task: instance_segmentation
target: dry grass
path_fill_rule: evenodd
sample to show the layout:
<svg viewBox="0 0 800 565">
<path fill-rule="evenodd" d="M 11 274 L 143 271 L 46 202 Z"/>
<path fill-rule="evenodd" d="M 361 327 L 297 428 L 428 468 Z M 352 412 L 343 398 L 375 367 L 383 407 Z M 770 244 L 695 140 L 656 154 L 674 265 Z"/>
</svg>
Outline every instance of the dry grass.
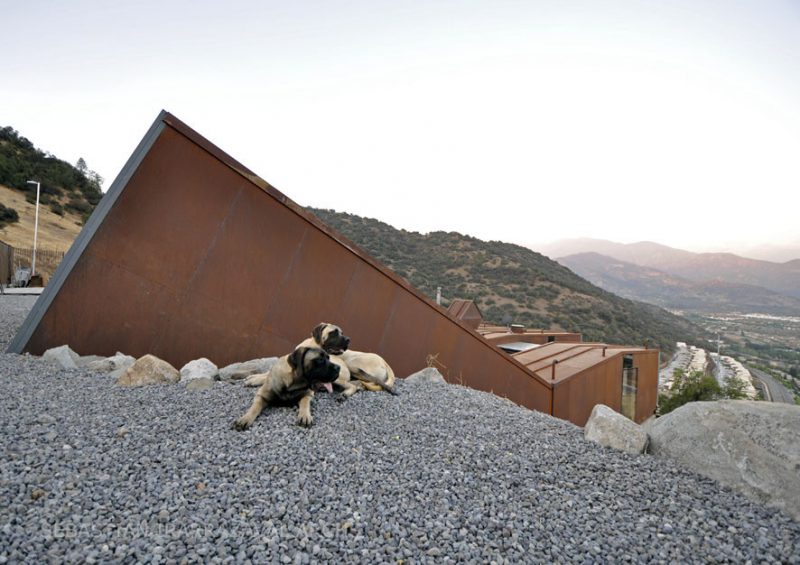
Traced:
<svg viewBox="0 0 800 565">
<path fill-rule="evenodd" d="M 35 205 L 29 203 L 25 200 L 25 196 L 22 192 L 0 185 L 0 202 L 6 206 L 15 209 L 19 215 L 19 222 L 8 225 L 0 230 L 0 240 L 16 248 L 33 248 L 35 213 Z M 82 219 L 78 216 L 67 212 L 61 217 L 53 213 L 47 205 L 39 205 L 39 226 L 37 242 L 37 248 L 66 251 L 70 246 L 82 228 L 78 223 Z"/>
</svg>

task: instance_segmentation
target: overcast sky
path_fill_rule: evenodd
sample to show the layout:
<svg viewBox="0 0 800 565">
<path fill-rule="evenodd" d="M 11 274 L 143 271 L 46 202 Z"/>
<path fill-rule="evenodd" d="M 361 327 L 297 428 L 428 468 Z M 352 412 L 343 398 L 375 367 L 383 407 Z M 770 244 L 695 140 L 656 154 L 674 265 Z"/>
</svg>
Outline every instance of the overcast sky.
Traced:
<svg viewBox="0 0 800 565">
<path fill-rule="evenodd" d="M 695 250 L 739 249 L 760 243 L 800 243 L 800 1 L 578 2 L 574 1 L 398 2 L 364 1 L 337 2 L 71 1 L 0 1 L 5 42 L 0 54 L 0 125 L 11 125 L 41 148 L 73 163 L 80 157 L 105 178 L 107 189 L 161 108 L 170 111 L 297 202 L 374 217 L 410 231 L 454 230 L 480 237 L 527 244 L 574 237 L 594 237 L 626 242 L 650 240 Z"/>
</svg>

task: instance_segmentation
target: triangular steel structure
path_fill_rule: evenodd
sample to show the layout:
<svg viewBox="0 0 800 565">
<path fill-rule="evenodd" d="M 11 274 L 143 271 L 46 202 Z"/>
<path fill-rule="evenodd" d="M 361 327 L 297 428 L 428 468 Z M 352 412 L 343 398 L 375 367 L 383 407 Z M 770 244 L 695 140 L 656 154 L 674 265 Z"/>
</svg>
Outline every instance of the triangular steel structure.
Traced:
<svg viewBox="0 0 800 565">
<path fill-rule="evenodd" d="M 42 354 L 46 349 L 68 343 L 79 354 L 111 355 L 118 351 L 138 357 L 149 352 L 179 367 L 191 360 L 205 356 L 220 366 L 233 362 L 290 352 L 321 321 L 338 323 L 351 337 L 353 349 L 378 352 L 388 360 L 400 378 L 433 363 L 450 381 L 496 393 L 528 407 L 552 414 L 552 385 L 492 345 L 380 263 L 167 112 L 161 112 L 85 226 L 10 346 L 9 352 Z"/>
</svg>

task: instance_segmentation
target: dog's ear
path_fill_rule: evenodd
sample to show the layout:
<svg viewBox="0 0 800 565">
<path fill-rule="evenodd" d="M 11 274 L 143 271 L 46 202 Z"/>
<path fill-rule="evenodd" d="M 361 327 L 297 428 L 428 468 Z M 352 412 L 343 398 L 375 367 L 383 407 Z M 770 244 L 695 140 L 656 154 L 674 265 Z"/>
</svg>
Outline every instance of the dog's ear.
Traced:
<svg viewBox="0 0 800 565">
<path fill-rule="evenodd" d="M 290 365 L 293 369 L 297 369 L 302 361 L 303 353 L 306 348 L 297 348 L 289 355 L 287 360 Z"/>
<path fill-rule="evenodd" d="M 312 332 L 312 336 L 316 342 L 316 343 L 321 344 L 322 337 L 322 333 L 324 329 L 327 325 L 326 323 L 321 323 L 316 326 Z"/>
</svg>

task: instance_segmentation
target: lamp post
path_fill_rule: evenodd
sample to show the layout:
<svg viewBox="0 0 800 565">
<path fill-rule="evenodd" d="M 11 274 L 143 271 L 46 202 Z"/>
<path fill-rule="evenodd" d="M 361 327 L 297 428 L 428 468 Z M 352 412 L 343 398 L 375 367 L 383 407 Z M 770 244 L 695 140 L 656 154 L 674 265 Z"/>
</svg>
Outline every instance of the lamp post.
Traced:
<svg viewBox="0 0 800 565">
<path fill-rule="evenodd" d="M 33 250 L 32 261 L 31 276 L 35 275 L 36 259 L 36 253 L 38 230 L 39 203 L 40 195 L 40 182 L 30 180 L 26 182 L 29 184 L 35 184 L 37 188 L 36 206 L 35 215 L 35 224 L 34 237 Z"/>
</svg>

